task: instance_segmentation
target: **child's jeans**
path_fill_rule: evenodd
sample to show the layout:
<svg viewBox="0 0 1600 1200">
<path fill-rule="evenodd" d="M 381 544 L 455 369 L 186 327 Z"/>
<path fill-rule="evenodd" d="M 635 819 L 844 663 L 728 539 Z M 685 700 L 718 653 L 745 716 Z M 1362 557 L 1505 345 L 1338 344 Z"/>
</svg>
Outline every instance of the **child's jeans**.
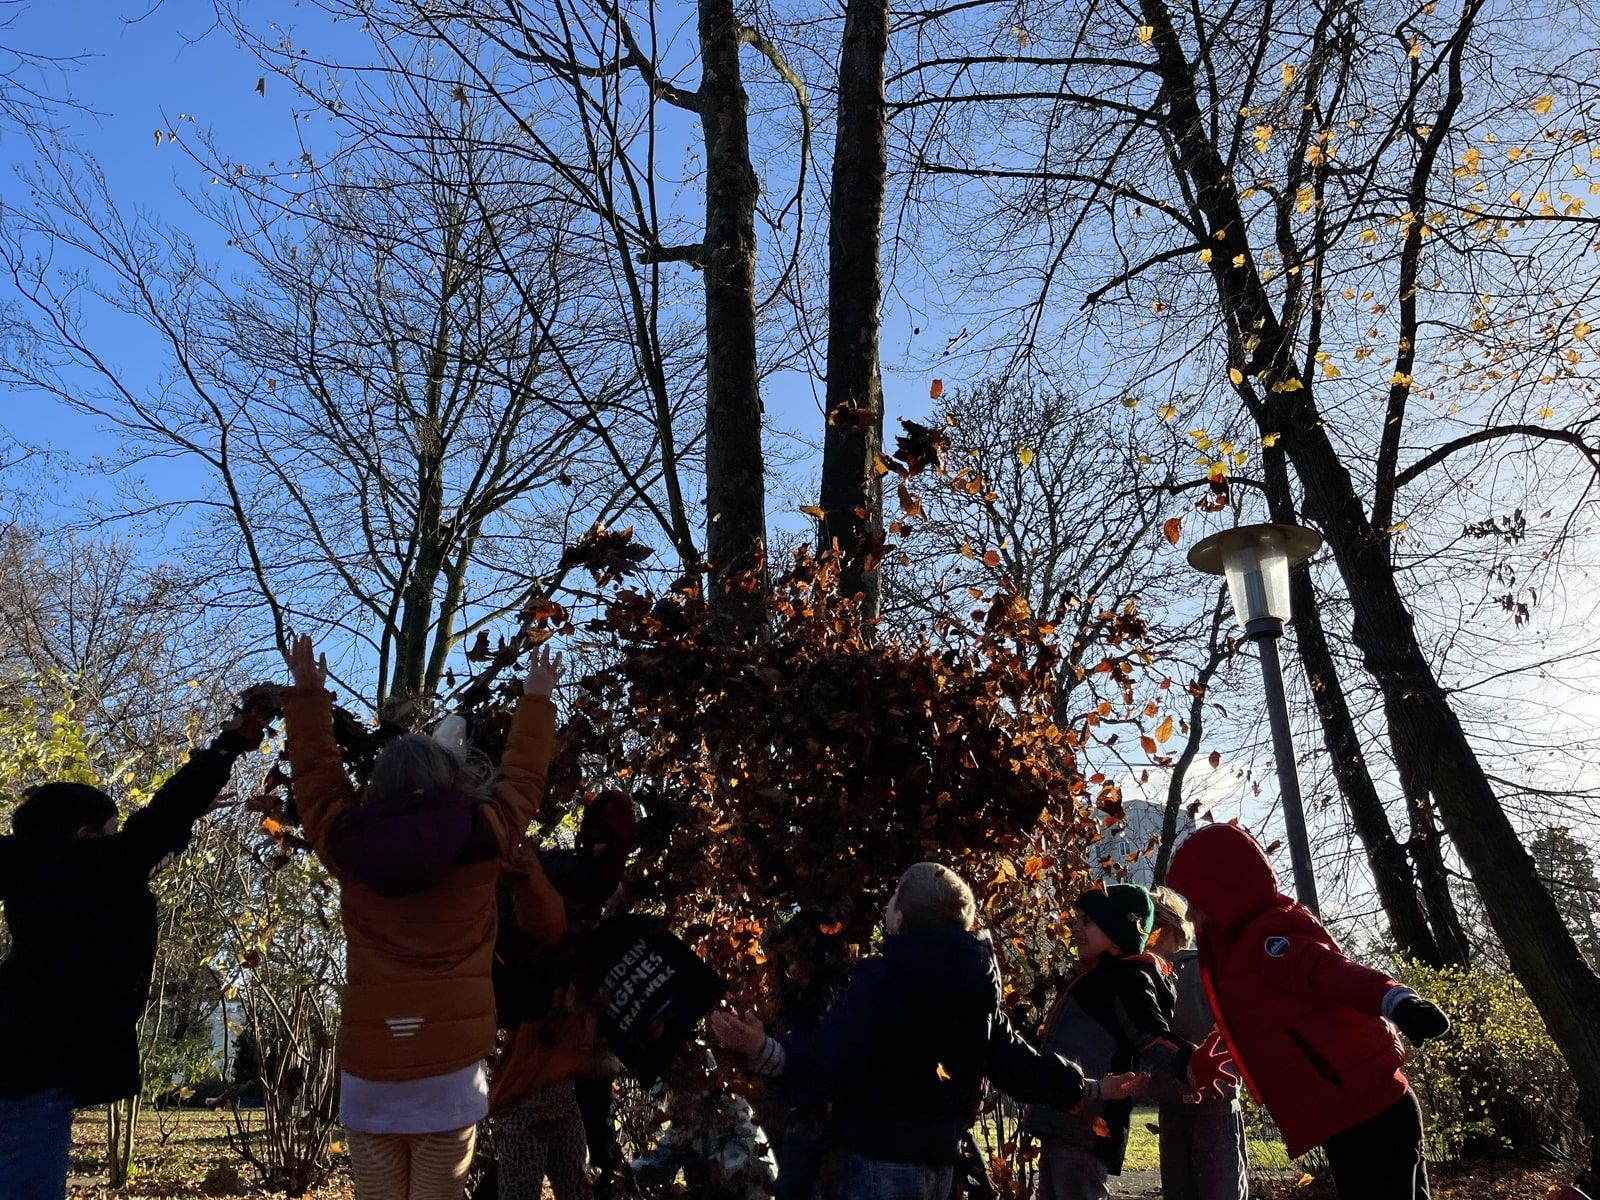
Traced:
<svg viewBox="0 0 1600 1200">
<path fill-rule="evenodd" d="M 1236 1105 L 1215 1101 L 1201 1104 L 1164 1103 L 1159 1106 L 1160 1168 L 1163 1200 L 1248 1200 L 1249 1188 L 1243 1115 Z"/>
<path fill-rule="evenodd" d="M 1382 1113 L 1328 1139 L 1324 1146 L 1338 1194 L 1344 1200 L 1430 1200 L 1423 1146 L 1423 1131 L 1420 1107 L 1414 1094 L 1408 1090 L 1396 1103 Z"/>
<path fill-rule="evenodd" d="M 16 1099 L 0 1099 L 0 1200 L 60 1200 L 65 1194 L 70 1155 L 73 1097 L 67 1090 L 58 1088 L 35 1093 Z"/>
<path fill-rule="evenodd" d="M 890 1162 L 851 1155 L 845 1163 L 842 1200 L 949 1200 L 953 1192 L 955 1171 L 953 1167 L 936 1167 Z"/>
<path fill-rule="evenodd" d="M 1064 1143 L 1044 1143 L 1040 1159 L 1038 1200 L 1107 1200 L 1109 1194 L 1107 1184 L 1109 1169 L 1107 1163 L 1093 1150 Z"/>
</svg>

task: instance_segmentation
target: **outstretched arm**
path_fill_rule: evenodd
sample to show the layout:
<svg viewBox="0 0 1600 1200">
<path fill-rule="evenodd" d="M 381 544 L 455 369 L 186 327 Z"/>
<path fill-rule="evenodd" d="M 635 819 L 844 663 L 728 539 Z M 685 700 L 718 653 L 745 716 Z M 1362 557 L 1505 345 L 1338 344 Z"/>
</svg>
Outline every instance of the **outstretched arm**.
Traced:
<svg viewBox="0 0 1600 1200">
<path fill-rule="evenodd" d="M 551 655 L 548 643 L 536 649 L 524 686 L 524 693 L 512 721 L 492 800 L 483 807 L 504 852 L 509 853 L 516 849 L 544 798 L 548 768 L 555 752 L 555 708 L 551 695 L 561 676 L 561 654 Z"/>
<path fill-rule="evenodd" d="M 209 809 L 229 779 L 233 764 L 239 756 L 258 747 L 265 733 L 265 723 L 258 714 L 246 709 L 236 712 L 207 748 L 193 750 L 188 761 L 163 784 L 148 804 L 131 815 L 115 839 L 132 853 L 136 868 L 147 873 L 168 856 L 186 849 L 194 823 Z"/>
<path fill-rule="evenodd" d="M 290 762 L 295 803 L 309 844 L 325 864 L 330 862 L 324 841 L 336 818 L 355 801 L 355 791 L 347 773 L 334 735 L 332 699 L 325 686 L 326 658 L 316 656 L 309 636 L 296 637 L 285 657 L 294 685 L 283 697 L 287 752 Z"/>
</svg>

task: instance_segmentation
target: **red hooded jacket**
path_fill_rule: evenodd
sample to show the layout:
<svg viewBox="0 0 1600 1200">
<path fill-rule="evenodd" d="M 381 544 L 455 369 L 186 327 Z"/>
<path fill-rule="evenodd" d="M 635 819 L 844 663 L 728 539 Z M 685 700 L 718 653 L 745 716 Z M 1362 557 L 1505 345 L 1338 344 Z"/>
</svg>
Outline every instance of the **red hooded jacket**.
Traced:
<svg viewBox="0 0 1600 1200">
<path fill-rule="evenodd" d="M 1409 1086 L 1400 1069 L 1405 1054 L 1398 1036 L 1381 1014 L 1386 996 L 1400 984 L 1385 974 L 1350 961 L 1310 911 L 1279 892 L 1274 872 L 1256 839 L 1235 825 L 1212 825 L 1196 831 L 1175 851 L 1165 882 L 1206 915 L 1197 935 L 1201 972 L 1217 1021 L 1217 1035 L 1195 1055 L 1198 1075 L 1202 1056 L 1231 1057 L 1255 1099 L 1266 1106 L 1281 1130 L 1290 1155 L 1298 1157 L 1337 1134 L 1383 1112 L 1404 1095 Z"/>
</svg>

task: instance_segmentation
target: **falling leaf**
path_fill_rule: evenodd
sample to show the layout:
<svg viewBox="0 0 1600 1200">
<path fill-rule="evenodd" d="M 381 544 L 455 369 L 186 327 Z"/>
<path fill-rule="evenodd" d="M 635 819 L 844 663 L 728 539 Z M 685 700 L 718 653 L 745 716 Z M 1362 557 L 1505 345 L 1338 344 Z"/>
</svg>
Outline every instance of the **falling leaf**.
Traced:
<svg viewBox="0 0 1600 1200">
<path fill-rule="evenodd" d="M 1179 517 L 1172 517 L 1165 521 L 1162 528 L 1163 536 L 1170 545 L 1176 546 L 1180 538 L 1183 520 Z"/>
<path fill-rule="evenodd" d="M 1221 763 L 1221 755 L 1219 751 L 1213 750 L 1208 757 L 1209 765 L 1214 769 L 1218 768 Z"/>
<path fill-rule="evenodd" d="M 1123 407 L 1130 409 L 1137 409 L 1140 402 L 1140 397 L 1133 395 L 1126 395 L 1121 398 L 1120 402 Z"/>
<path fill-rule="evenodd" d="M 951 1081 L 952 1077 L 941 1062 L 936 1065 L 936 1075 L 939 1080 L 947 1082 Z"/>
<path fill-rule="evenodd" d="M 263 98 L 265 94 L 265 81 L 264 77 L 258 78 L 258 79 L 254 91 Z"/>
<path fill-rule="evenodd" d="M 1025 468 L 1029 467 L 1033 464 L 1035 457 L 1035 452 L 1029 447 L 1023 446 L 1018 449 L 1017 454 L 1017 458 L 1021 466 Z"/>
<path fill-rule="evenodd" d="M 1371 245 L 1377 241 L 1377 232 L 1373 229 L 1369 228 L 1361 231 L 1359 237 L 1362 244 Z"/>
<path fill-rule="evenodd" d="M 941 378 L 934 378 L 931 383 L 930 388 L 930 398 L 936 400 L 942 398 L 944 390 L 944 385 Z"/>
<path fill-rule="evenodd" d="M 1553 95 L 1546 94 L 1540 96 L 1534 100 L 1530 107 L 1535 114 L 1542 115 L 1546 115 L 1550 113 L 1553 105 Z"/>
</svg>

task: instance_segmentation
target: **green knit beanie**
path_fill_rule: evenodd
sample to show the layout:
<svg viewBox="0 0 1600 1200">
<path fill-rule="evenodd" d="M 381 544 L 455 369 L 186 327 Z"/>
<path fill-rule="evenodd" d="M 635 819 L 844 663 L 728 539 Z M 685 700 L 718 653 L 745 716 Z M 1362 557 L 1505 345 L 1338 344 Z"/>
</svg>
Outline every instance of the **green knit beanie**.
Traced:
<svg viewBox="0 0 1600 1200">
<path fill-rule="evenodd" d="M 1102 889 L 1095 888 L 1082 893 L 1076 901 L 1077 908 L 1092 921 L 1121 949 L 1128 954 L 1141 954 L 1153 931 L 1155 918 L 1154 902 L 1150 893 L 1143 886 L 1118 882 Z"/>
</svg>

